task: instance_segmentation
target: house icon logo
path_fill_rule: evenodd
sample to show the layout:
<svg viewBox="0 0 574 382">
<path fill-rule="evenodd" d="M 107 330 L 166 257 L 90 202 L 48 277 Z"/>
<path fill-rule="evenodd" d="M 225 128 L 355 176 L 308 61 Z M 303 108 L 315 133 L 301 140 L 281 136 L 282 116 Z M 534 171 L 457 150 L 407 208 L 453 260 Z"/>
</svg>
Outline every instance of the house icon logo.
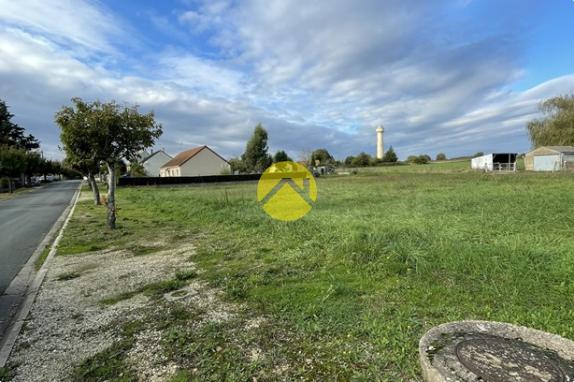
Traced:
<svg viewBox="0 0 574 382">
<path fill-rule="evenodd" d="M 315 179 L 305 166 L 294 162 L 287 161 L 275 163 L 265 170 L 258 183 L 257 190 L 257 199 L 266 213 L 273 218 L 282 221 L 294 221 L 299 219 L 306 215 L 311 209 L 317 198 L 317 188 Z"/>
</svg>

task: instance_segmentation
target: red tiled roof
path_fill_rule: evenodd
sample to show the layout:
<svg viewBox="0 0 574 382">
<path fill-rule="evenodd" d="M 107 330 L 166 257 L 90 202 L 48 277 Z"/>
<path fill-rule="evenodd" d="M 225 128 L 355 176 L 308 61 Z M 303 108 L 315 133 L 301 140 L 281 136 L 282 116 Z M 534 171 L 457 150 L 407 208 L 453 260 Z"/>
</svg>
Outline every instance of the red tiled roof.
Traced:
<svg viewBox="0 0 574 382">
<path fill-rule="evenodd" d="M 205 145 L 184 151 L 178 154 L 160 168 L 173 167 L 177 167 L 182 165 L 186 162 L 191 159 L 204 149 L 208 149 L 223 160 L 227 162 L 226 160 L 212 150 L 208 146 Z"/>
</svg>

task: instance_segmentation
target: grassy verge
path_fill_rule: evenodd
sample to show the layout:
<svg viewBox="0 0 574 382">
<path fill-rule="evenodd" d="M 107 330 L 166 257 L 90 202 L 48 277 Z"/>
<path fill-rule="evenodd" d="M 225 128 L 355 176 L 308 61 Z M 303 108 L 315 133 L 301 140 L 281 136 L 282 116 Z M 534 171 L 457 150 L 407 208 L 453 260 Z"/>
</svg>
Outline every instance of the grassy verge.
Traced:
<svg viewBox="0 0 574 382">
<path fill-rule="evenodd" d="M 48 244 L 42 251 L 42 252 L 38 258 L 35 261 L 34 265 L 36 270 L 39 270 L 42 266 L 47 258 L 49 254 L 51 246 L 51 244 Z"/>
<path fill-rule="evenodd" d="M 174 380 L 191 380 L 201 374 L 204 380 L 280 375 L 288 379 L 418 380 L 417 345 L 420 336 L 433 325 L 460 319 L 488 319 L 523 324 L 574 339 L 574 305 L 570 297 L 574 292 L 574 220 L 572 216 L 574 177 L 568 174 L 480 174 L 467 172 L 459 165 L 451 163 L 425 166 L 403 166 L 369 169 L 357 175 L 318 179 L 319 198 L 311 213 L 300 221 L 285 224 L 268 218 L 255 201 L 255 184 L 221 186 L 160 188 L 150 187 L 119 189 L 119 228 L 112 233 L 104 228 L 104 209 L 81 202 L 58 250 L 63 255 L 113 247 L 128 247 L 142 238 L 169 236 L 170 240 L 191 239 L 198 245 L 195 260 L 204 271 L 199 277 L 224 290 L 228 299 L 246 304 L 252 313 L 270 317 L 272 324 L 255 332 L 243 330 L 248 317 L 195 332 L 177 331 L 178 323 L 170 324 L 175 330 L 164 340 L 171 358 L 188 367 L 178 373 Z M 253 360 L 244 354 L 251 346 L 261 350 L 266 357 Z"/>
<path fill-rule="evenodd" d="M 34 190 L 34 188 L 19 188 L 10 193 L 6 192 L 4 193 L 0 193 L 0 201 L 11 199 L 20 195 L 27 192 Z"/>
</svg>

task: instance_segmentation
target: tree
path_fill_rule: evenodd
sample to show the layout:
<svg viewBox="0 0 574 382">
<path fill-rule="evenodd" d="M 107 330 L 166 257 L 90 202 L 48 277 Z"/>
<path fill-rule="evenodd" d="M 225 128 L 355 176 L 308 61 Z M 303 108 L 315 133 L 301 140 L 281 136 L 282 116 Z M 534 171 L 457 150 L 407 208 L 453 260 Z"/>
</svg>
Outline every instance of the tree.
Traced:
<svg viewBox="0 0 574 382">
<path fill-rule="evenodd" d="M 101 159 L 97 156 L 97 152 L 94 148 L 95 142 L 99 142 L 98 130 L 98 126 L 90 120 L 95 118 L 88 104 L 83 103 L 80 99 L 72 99 L 77 109 L 69 108 L 64 108 L 56 114 L 56 121 L 61 130 L 60 139 L 62 143 L 66 156 L 65 160 L 66 166 L 80 172 L 85 176 L 92 191 L 95 206 L 101 204 L 99 188 L 94 176 L 101 172 Z"/>
<path fill-rule="evenodd" d="M 362 167 L 368 166 L 371 164 L 372 160 L 371 156 L 364 152 L 362 152 L 355 157 L 354 157 L 351 163 L 353 166 Z"/>
<path fill-rule="evenodd" d="M 527 123 L 527 128 L 530 140 L 534 147 L 551 145 L 566 146 L 574 145 L 574 95 L 568 95 L 555 97 L 544 101 L 539 106 L 540 111 L 546 116 L 542 119 L 536 119 Z"/>
<path fill-rule="evenodd" d="M 245 173 L 248 171 L 247 170 L 243 161 L 241 158 L 233 158 L 228 161 L 230 165 L 231 172 L 233 173 L 237 172 L 241 173 Z"/>
<path fill-rule="evenodd" d="M 311 153 L 309 166 L 315 166 L 318 162 L 319 164 L 320 165 L 332 165 L 334 162 L 334 158 L 328 151 L 327 149 L 322 148 L 316 150 Z"/>
<path fill-rule="evenodd" d="M 396 163 L 398 160 L 397 154 L 395 152 L 392 146 L 390 146 L 383 156 L 382 161 L 382 162 L 389 163 Z"/>
<path fill-rule="evenodd" d="M 0 146 L 0 178 L 7 179 L 9 192 L 13 192 L 13 183 L 12 178 L 19 176 L 24 171 L 26 164 L 27 151 L 21 148 L 14 146 L 2 145 L 4 146 Z"/>
<path fill-rule="evenodd" d="M 482 152 L 478 152 L 473 155 L 474 158 L 479 157 L 484 155 L 484 153 Z"/>
<path fill-rule="evenodd" d="M 348 166 L 352 165 L 353 161 L 355 157 L 353 156 L 347 156 L 344 161 L 344 164 Z"/>
<path fill-rule="evenodd" d="M 12 122 L 11 120 L 14 115 L 9 112 L 7 106 L 4 101 L 0 100 L 0 146 L 14 146 L 28 151 L 39 148 L 39 142 L 34 136 L 25 134 L 25 129 Z"/>
<path fill-rule="evenodd" d="M 156 123 L 153 112 L 145 114 L 140 114 L 137 106 L 122 107 L 113 101 L 108 103 L 102 103 L 98 101 L 87 103 L 78 98 L 72 98 L 73 106 L 64 106 L 56 115 L 56 121 L 61 129 L 61 139 L 66 151 L 72 152 L 76 159 L 85 160 L 91 160 L 95 163 L 100 162 L 104 163 L 108 170 L 107 223 L 110 229 L 114 229 L 116 225 L 116 214 L 115 195 L 117 167 L 124 157 L 128 160 L 135 160 L 139 152 L 152 146 L 157 138 L 162 134 L 162 128 L 160 124 Z"/>
<path fill-rule="evenodd" d="M 292 161 L 292 160 L 285 151 L 281 150 L 277 151 L 273 158 L 273 162 L 275 163 L 287 161 Z"/>
<path fill-rule="evenodd" d="M 259 124 L 255 127 L 253 135 L 248 142 L 246 146 L 245 152 L 242 156 L 242 160 L 246 171 L 249 172 L 261 173 L 272 164 L 272 159 L 268 152 L 268 134 L 261 124 Z"/>
<path fill-rule="evenodd" d="M 430 161 L 430 157 L 428 155 L 424 154 L 417 156 L 416 155 L 412 155 L 407 158 L 407 162 L 417 164 L 426 164 Z"/>
<path fill-rule="evenodd" d="M 137 161 L 132 161 L 134 162 L 130 163 L 129 170 L 129 175 L 135 177 L 143 177 L 148 176 L 144 167 L 141 163 Z"/>
<path fill-rule="evenodd" d="M 438 161 L 442 161 L 447 160 L 446 154 L 445 154 L 441 152 L 436 155 L 436 160 Z"/>
</svg>

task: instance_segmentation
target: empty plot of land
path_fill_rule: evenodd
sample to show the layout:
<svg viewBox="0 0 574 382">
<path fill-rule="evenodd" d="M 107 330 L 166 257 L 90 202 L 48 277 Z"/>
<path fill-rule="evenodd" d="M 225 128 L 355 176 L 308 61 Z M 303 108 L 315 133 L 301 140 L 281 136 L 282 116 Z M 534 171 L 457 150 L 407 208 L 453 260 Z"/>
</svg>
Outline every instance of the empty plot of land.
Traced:
<svg viewBox="0 0 574 382">
<path fill-rule="evenodd" d="M 126 318 L 115 332 L 110 330 L 109 347 L 76 362 L 70 369 L 93 377 L 96 369 L 107 379 L 124 373 L 141 378 L 139 365 L 131 363 L 129 355 L 141 348 L 136 339 L 143 336 L 162 349 L 161 365 L 176 365 L 157 380 L 252 380 L 316 380 L 357 379 L 396 381 L 421 380 L 417 359 L 417 341 L 428 328 L 444 322 L 465 319 L 485 319 L 512 322 L 574 338 L 574 243 L 574 221 L 572 213 L 574 178 L 569 174 L 484 174 L 468 172 L 466 163 L 369 169 L 354 175 L 317 179 L 319 196 L 311 212 L 301 220 L 287 224 L 270 219 L 256 202 L 255 185 L 161 188 L 147 187 L 119 189 L 119 229 L 111 233 L 104 226 L 105 209 L 82 201 L 62 242 L 57 263 L 87 256 L 104 259 L 109 250 L 131 252 L 136 262 L 159 251 L 175 251 L 182 242 L 194 243 L 193 263 L 198 273 L 187 286 L 199 281 L 208 290 L 219 290 L 218 299 L 233 311 L 232 319 L 196 327 L 194 322 L 205 322 L 202 308 L 187 304 L 170 317 L 146 314 L 143 327 Z M 156 293 L 142 286 L 129 293 L 107 296 L 103 303 L 118 307 Z M 145 243 L 156 243 L 159 247 L 150 250 Z M 52 284 L 68 282 L 56 280 L 52 272 Z M 128 354 L 117 363 L 117 354 Z"/>
</svg>

